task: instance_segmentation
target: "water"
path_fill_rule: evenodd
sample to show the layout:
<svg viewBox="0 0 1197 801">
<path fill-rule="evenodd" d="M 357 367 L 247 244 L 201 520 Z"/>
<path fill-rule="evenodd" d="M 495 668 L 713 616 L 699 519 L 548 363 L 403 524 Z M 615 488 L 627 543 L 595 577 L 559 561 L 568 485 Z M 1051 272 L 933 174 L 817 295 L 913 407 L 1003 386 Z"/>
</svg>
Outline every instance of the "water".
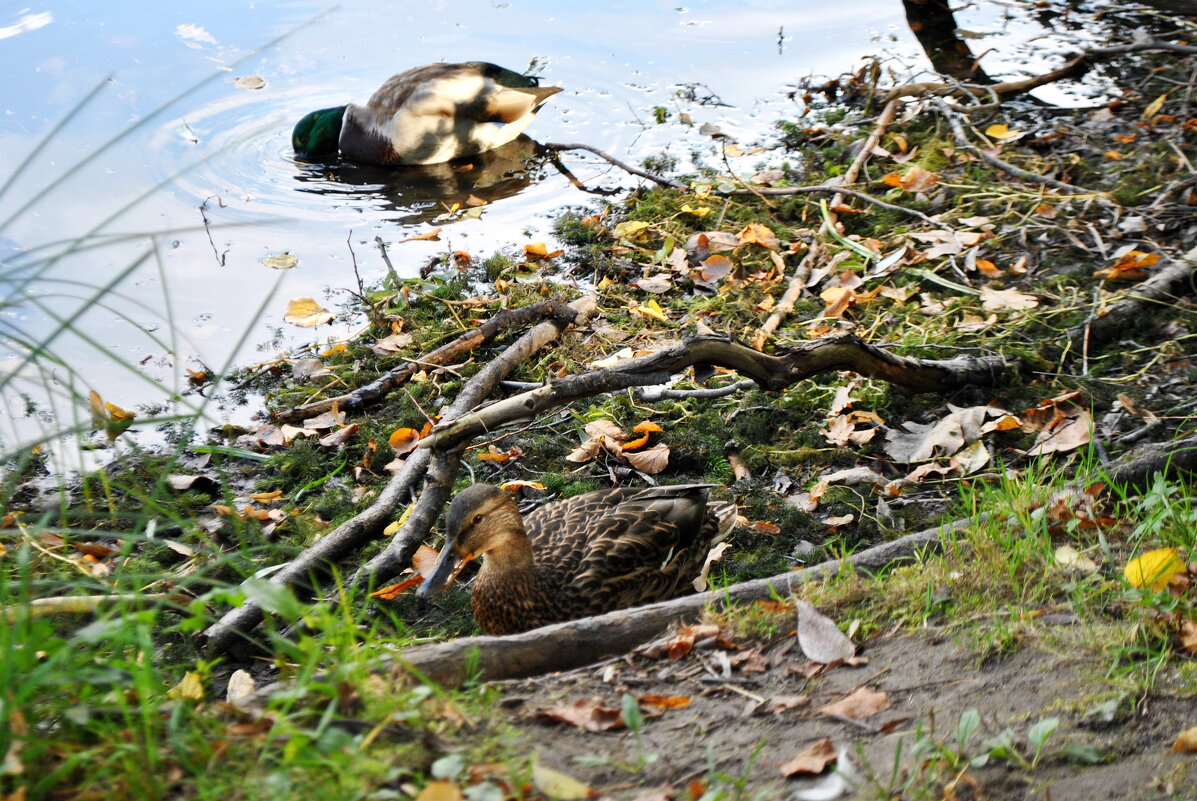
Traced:
<svg viewBox="0 0 1197 801">
<path fill-rule="evenodd" d="M 461 249 L 479 256 L 550 237 L 550 218 L 561 207 L 591 200 L 550 167 L 482 190 L 441 169 L 399 180 L 384 171 L 343 168 L 332 171 L 294 161 L 289 146 L 290 127 L 306 111 L 363 99 L 400 68 L 441 60 L 486 60 L 521 71 L 532 65 L 545 82 L 563 86 L 527 132 L 541 141 L 587 142 L 631 163 L 661 152 L 686 160 L 693 151 L 713 157 L 717 143 L 697 131 L 708 122 L 746 143 L 768 139 L 775 119 L 796 117 L 803 109 L 786 91 L 798 78 L 856 70 L 862 58 L 888 49 L 898 67 L 923 63 L 895 0 L 736 2 L 566 4 L 541 0 L 352 3 L 332 10 L 317 2 L 96 3 L 91 0 L 56 0 L 0 10 L 0 69 L 7 78 L 0 111 L 0 180 L 4 180 L 93 87 L 104 83 L 96 98 L 73 116 L 0 200 L 0 254 L 11 253 L 7 275 L 36 275 L 34 304 L 0 310 L 7 330 L 39 337 L 65 327 L 49 349 L 62 364 L 31 376 L 32 386 L 57 386 L 61 414 L 89 389 L 124 407 L 152 404 L 186 390 L 185 372 L 273 358 L 291 346 L 353 331 L 348 321 L 314 332 L 282 323 L 287 298 L 309 295 L 332 309 L 342 289 L 355 287 L 354 261 L 367 284 L 386 272 L 373 241 L 381 236 L 399 273 L 412 276 L 435 255 Z M 66 239 L 118 234 L 123 239 L 35 268 L 29 249 Z M 478 218 L 439 224 L 441 241 L 401 241 L 429 230 L 446 206 L 471 194 L 491 200 Z M 566 154 L 567 166 L 588 185 L 633 185 L 628 177 L 592 157 Z M 99 305 L 94 292 L 139 259 L 145 260 Z M 712 92 L 724 105 L 681 99 L 678 88 L 695 84 L 699 96 Z M 262 261 L 283 252 L 298 258 L 295 268 L 279 272 Z M 1002 29 L 1000 5 L 979 9 L 990 28 Z M 0 437 L 8 445 L 29 435 L 19 422 Z M 735 168 L 749 172 L 761 155 L 734 159 Z M 9 392 L 9 411 L 30 424 L 37 419 L 21 414 Z M 670 114 L 663 125 L 653 122 L 658 105 Z M 237 412 L 211 409 L 214 419 Z"/>
</svg>

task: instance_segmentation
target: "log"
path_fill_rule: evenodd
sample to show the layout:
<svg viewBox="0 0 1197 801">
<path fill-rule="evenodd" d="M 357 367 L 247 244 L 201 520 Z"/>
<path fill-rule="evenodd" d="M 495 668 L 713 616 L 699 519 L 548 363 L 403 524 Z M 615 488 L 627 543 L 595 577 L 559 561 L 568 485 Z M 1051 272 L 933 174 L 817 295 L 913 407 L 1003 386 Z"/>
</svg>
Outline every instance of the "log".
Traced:
<svg viewBox="0 0 1197 801">
<path fill-rule="evenodd" d="M 468 637 L 441 643 L 411 647 L 384 659 L 384 668 L 391 667 L 453 688 L 467 681 L 513 679 L 580 667 L 609 657 L 623 654 L 661 635 L 675 622 L 696 620 L 707 605 L 719 609 L 734 604 L 787 596 L 803 583 L 831 578 L 847 567 L 863 571 L 875 571 L 901 560 L 908 560 L 925 551 L 941 547 L 946 536 L 962 530 L 980 520 L 972 517 L 915 533 L 858 552 L 848 557 L 762 579 L 744 582 L 725 589 L 697 594 L 644 606 L 542 627 L 514 635 Z"/>
<path fill-rule="evenodd" d="M 451 421 L 441 422 L 420 444 L 420 448 L 446 448 L 507 424 L 529 418 L 548 409 L 582 398 L 634 387 L 665 384 L 671 376 L 692 365 L 716 365 L 732 369 L 753 380 L 763 389 L 778 391 L 812 375 L 826 371 L 848 369 L 872 378 L 880 378 L 912 392 L 943 392 L 971 385 L 996 386 L 1008 364 L 1001 356 L 973 357 L 961 356 L 948 360 L 934 360 L 900 356 L 863 342 L 853 333 L 841 333 L 810 341 L 772 355 L 759 352 L 748 346 L 717 335 L 698 335 L 646 355 L 624 361 L 608 368 L 553 380 L 540 387 L 505 399 Z"/>
</svg>

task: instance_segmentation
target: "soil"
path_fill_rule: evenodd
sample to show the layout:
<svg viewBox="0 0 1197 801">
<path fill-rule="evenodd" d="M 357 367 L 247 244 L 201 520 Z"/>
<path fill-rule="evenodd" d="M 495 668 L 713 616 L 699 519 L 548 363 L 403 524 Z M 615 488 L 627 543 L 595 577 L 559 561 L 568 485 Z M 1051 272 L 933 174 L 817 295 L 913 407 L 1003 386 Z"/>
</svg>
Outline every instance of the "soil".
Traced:
<svg viewBox="0 0 1197 801">
<path fill-rule="evenodd" d="M 687 784 L 696 778 L 708 786 L 713 774 L 743 780 L 748 797 L 773 798 L 817 787 L 826 777 L 783 777 L 779 767 L 813 744 L 828 737 L 857 778 L 855 787 L 839 797 L 1091 801 L 1095 799 L 1197 799 L 1197 778 L 1190 755 L 1168 753 L 1176 735 L 1197 720 L 1197 697 L 1177 691 L 1179 678 L 1174 661 L 1161 672 L 1150 697 L 1118 699 L 1118 691 L 1089 658 L 1074 657 L 1038 643 L 1022 647 L 1015 653 L 980 660 L 975 651 L 932 630 L 877 638 L 859 651 L 868 664 L 830 668 L 810 679 L 803 676 L 811 667 L 792 636 L 755 649 L 764 659 L 745 658 L 743 650 L 698 647 L 679 661 L 638 654 L 581 670 L 504 684 L 503 704 L 540 762 L 589 783 L 598 793 L 621 798 L 687 798 Z M 1059 727 L 1047 740 L 1039 762 L 1031 773 L 1006 760 L 992 758 L 984 768 L 952 767 L 924 751 L 919 762 L 910 753 L 919 737 L 954 748 L 958 719 L 968 709 L 978 710 L 981 723 L 963 753 L 969 759 L 985 751 L 980 745 L 1010 726 L 1017 749 L 1029 758 L 1035 753 L 1025 738 L 1028 727 L 1045 718 L 1059 717 Z M 593 732 L 539 716 L 547 710 L 583 701 L 619 710 L 623 694 L 688 697 L 690 705 L 645 719 L 638 739 L 627 729 Z M 862 687 L 885 693 L 890 707 L 859 721 L 829 718 L 817 710 Z M 769 710 L 780 698 L 805 695 L 810 703 L 779 712 Z M 721 652 L 744 665 L 723 676 Z M 1101 756 L 1097 765 L 1077 757 L 1087 746 Z M 637 760 L 648 754 L 653 760 L 636 771 Z M 1059 625 L 1076 625 L 1075 619 L 1048 620 Z M 1115 698 L 1104 716 L 1100 703 Z"/>
</svg>

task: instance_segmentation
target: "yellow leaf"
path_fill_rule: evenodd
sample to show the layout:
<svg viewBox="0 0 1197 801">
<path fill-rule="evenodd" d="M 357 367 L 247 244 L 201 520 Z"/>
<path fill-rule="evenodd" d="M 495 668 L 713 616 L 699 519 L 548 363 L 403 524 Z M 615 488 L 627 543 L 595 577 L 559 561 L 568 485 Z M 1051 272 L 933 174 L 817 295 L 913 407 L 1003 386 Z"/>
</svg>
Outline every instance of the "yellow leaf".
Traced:
<svg viewBox="0 0 1197 801">
<path fill-rule="evenodd" d="M 105 402 L 104 408 L 108 415 L 109 419 L 116 421 L 132 420 L 135 416 L 134 412 L 130 411 L 109 402 Z"/>
<path fill-rule="evenodd" d="M 711 213 L 712 209 L 706 206 L 702 206 L 692 207 L 688 204 L 684 204 L 680 211 L 683 213 L 688 213 L 700 218 L 704 217 Z"/>
<path fill-rule="evenodd" d="M 249 495 L 250 499 L 259 503 L 269 503 L 281 499 L 283 495 L 282 490 L 273 490 L 275 491 L 253 493 Z"/>
<path fill-rule="evenodd" d="M 1141 115 L 1141 120 L 1145 121 L 1149 120 L 1157 114 L 1162 108 L 1167 97 L 1166 93 L 1159 96 L 1150 103 L 1144 110 Z"/>
<path fill-rule="evenodd" d="M 1178 550 L 1174 548 L 1161 548 L 1146 552 L 1128 563 L 1124 571 L 1124 575 L 1132 586 L 1140 588 L 1148 587 L 1156 591 L 1163 590 L 1175 574 L 1185 569 Z"/>
<path fill-rule="evenodd" d="M 427 783 L 417 796 L 415 801 L 461 801 L 463 795 L 460 789 L 450 781 L 438 780 Z"/>
<path fill-rule="evenodd" d="M 202 701 L 204 696 L 203 684 L 198 673 L 194 672 L 188 672 L 178 684 L 167 692 L 168 697 L 173 698 L 179 698 L 192 701 Z"/>
<path fill-rule="evenodd" d="M 991 139 L 1002 140 L 1007 140 L 1017 138 L 1021 136 L 1021 132 L 1010 130 L 1008 125 L 1004 124 L 995 124 L 988 126 L 985 130 L 985 135 Z"/>
<path fill-rule="evenodd" d="M 298 264 L 298 259 L 290 253 L 285 252 L 280 254 L 276 254 L 262 258 L 261 263 L 270 268 L 279 270 L 290 269 L 294 267 Z"/>
<path fill-rule="evenodd" d="M 533 763 L 532 774 L 533 783 L 540 792 L 550 797 L 564 801 L 575 801 L 598 795 L 588 785 L 566 774 L 550 768 L 542 764 L 538 761 Z"/>
<path fill-rule="evenodd" d="M 662 432 L 663 428 L 654 422 L 650 421 L 645 421 L 636 425 L 632 430 L 639 433 L 658 432 Z"/>
<path fill-rule="evenodd" d="M 1177 737 L 1172 748 L 1170 749 L 1170 753 L 1175 753 L 1192 752 L 1197 751 L 1197 725 L 1181 732 Z"/>
<path fill-rule="evenodd" d="M 541 483 L 527 480 L 511 480 L 501 484 L 500 489 L 510 492 L 523 488 L 535 489 L 540 490 L 544 490 L 546 486 Z"/>
<path fill-rule="evenodd" d="M 286 311 L 283 316 L 284 321 L 300 327 L 313 327 L 331 322 L 334 318 L 333 314 L 319 305 L 314 299 L 306 297 L 299 297 L 290 300 Z"/>
<path fill-rule="evenodd" d="M 639 237 L 644 231 L 650 227 L 650 223 L 632 220 L 618 223 L 614 228 L 614 234 L 619 238 L 635 239 Z"/>
<path fill-rule="evenodd" d="M 662 322 L 669 322 L 669 318 L 665 312 L 653 298 L 644 303 L 629 307 L 629 311 L 644 317 L 658 320 Z"/>
<path fill-rule="evenodd" d="M 610 277 L 604 276 L 597 286 L 597 291 L 604 291 L 614 284 Z"/>
</svg>

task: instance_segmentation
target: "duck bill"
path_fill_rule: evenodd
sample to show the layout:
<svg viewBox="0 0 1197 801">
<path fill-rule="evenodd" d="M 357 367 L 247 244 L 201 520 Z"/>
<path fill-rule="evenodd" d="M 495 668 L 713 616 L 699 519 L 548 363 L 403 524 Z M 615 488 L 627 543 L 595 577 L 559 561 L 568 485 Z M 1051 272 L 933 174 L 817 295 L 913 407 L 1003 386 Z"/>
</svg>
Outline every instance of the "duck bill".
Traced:
<svg viewBox="0 0 1197 801">
<path fill-rule="evenodd" d="M 417 597 L 428 598 L 439 594 L 447 585 L 451 583 L 470 560 L 474 557 L 473 553 L 468 554 L 463 558 L 458 555 L 455 549 L 450 544 L 446 544 L 432 573 L 424 579 L 417 591 Z"/>
</svg>

